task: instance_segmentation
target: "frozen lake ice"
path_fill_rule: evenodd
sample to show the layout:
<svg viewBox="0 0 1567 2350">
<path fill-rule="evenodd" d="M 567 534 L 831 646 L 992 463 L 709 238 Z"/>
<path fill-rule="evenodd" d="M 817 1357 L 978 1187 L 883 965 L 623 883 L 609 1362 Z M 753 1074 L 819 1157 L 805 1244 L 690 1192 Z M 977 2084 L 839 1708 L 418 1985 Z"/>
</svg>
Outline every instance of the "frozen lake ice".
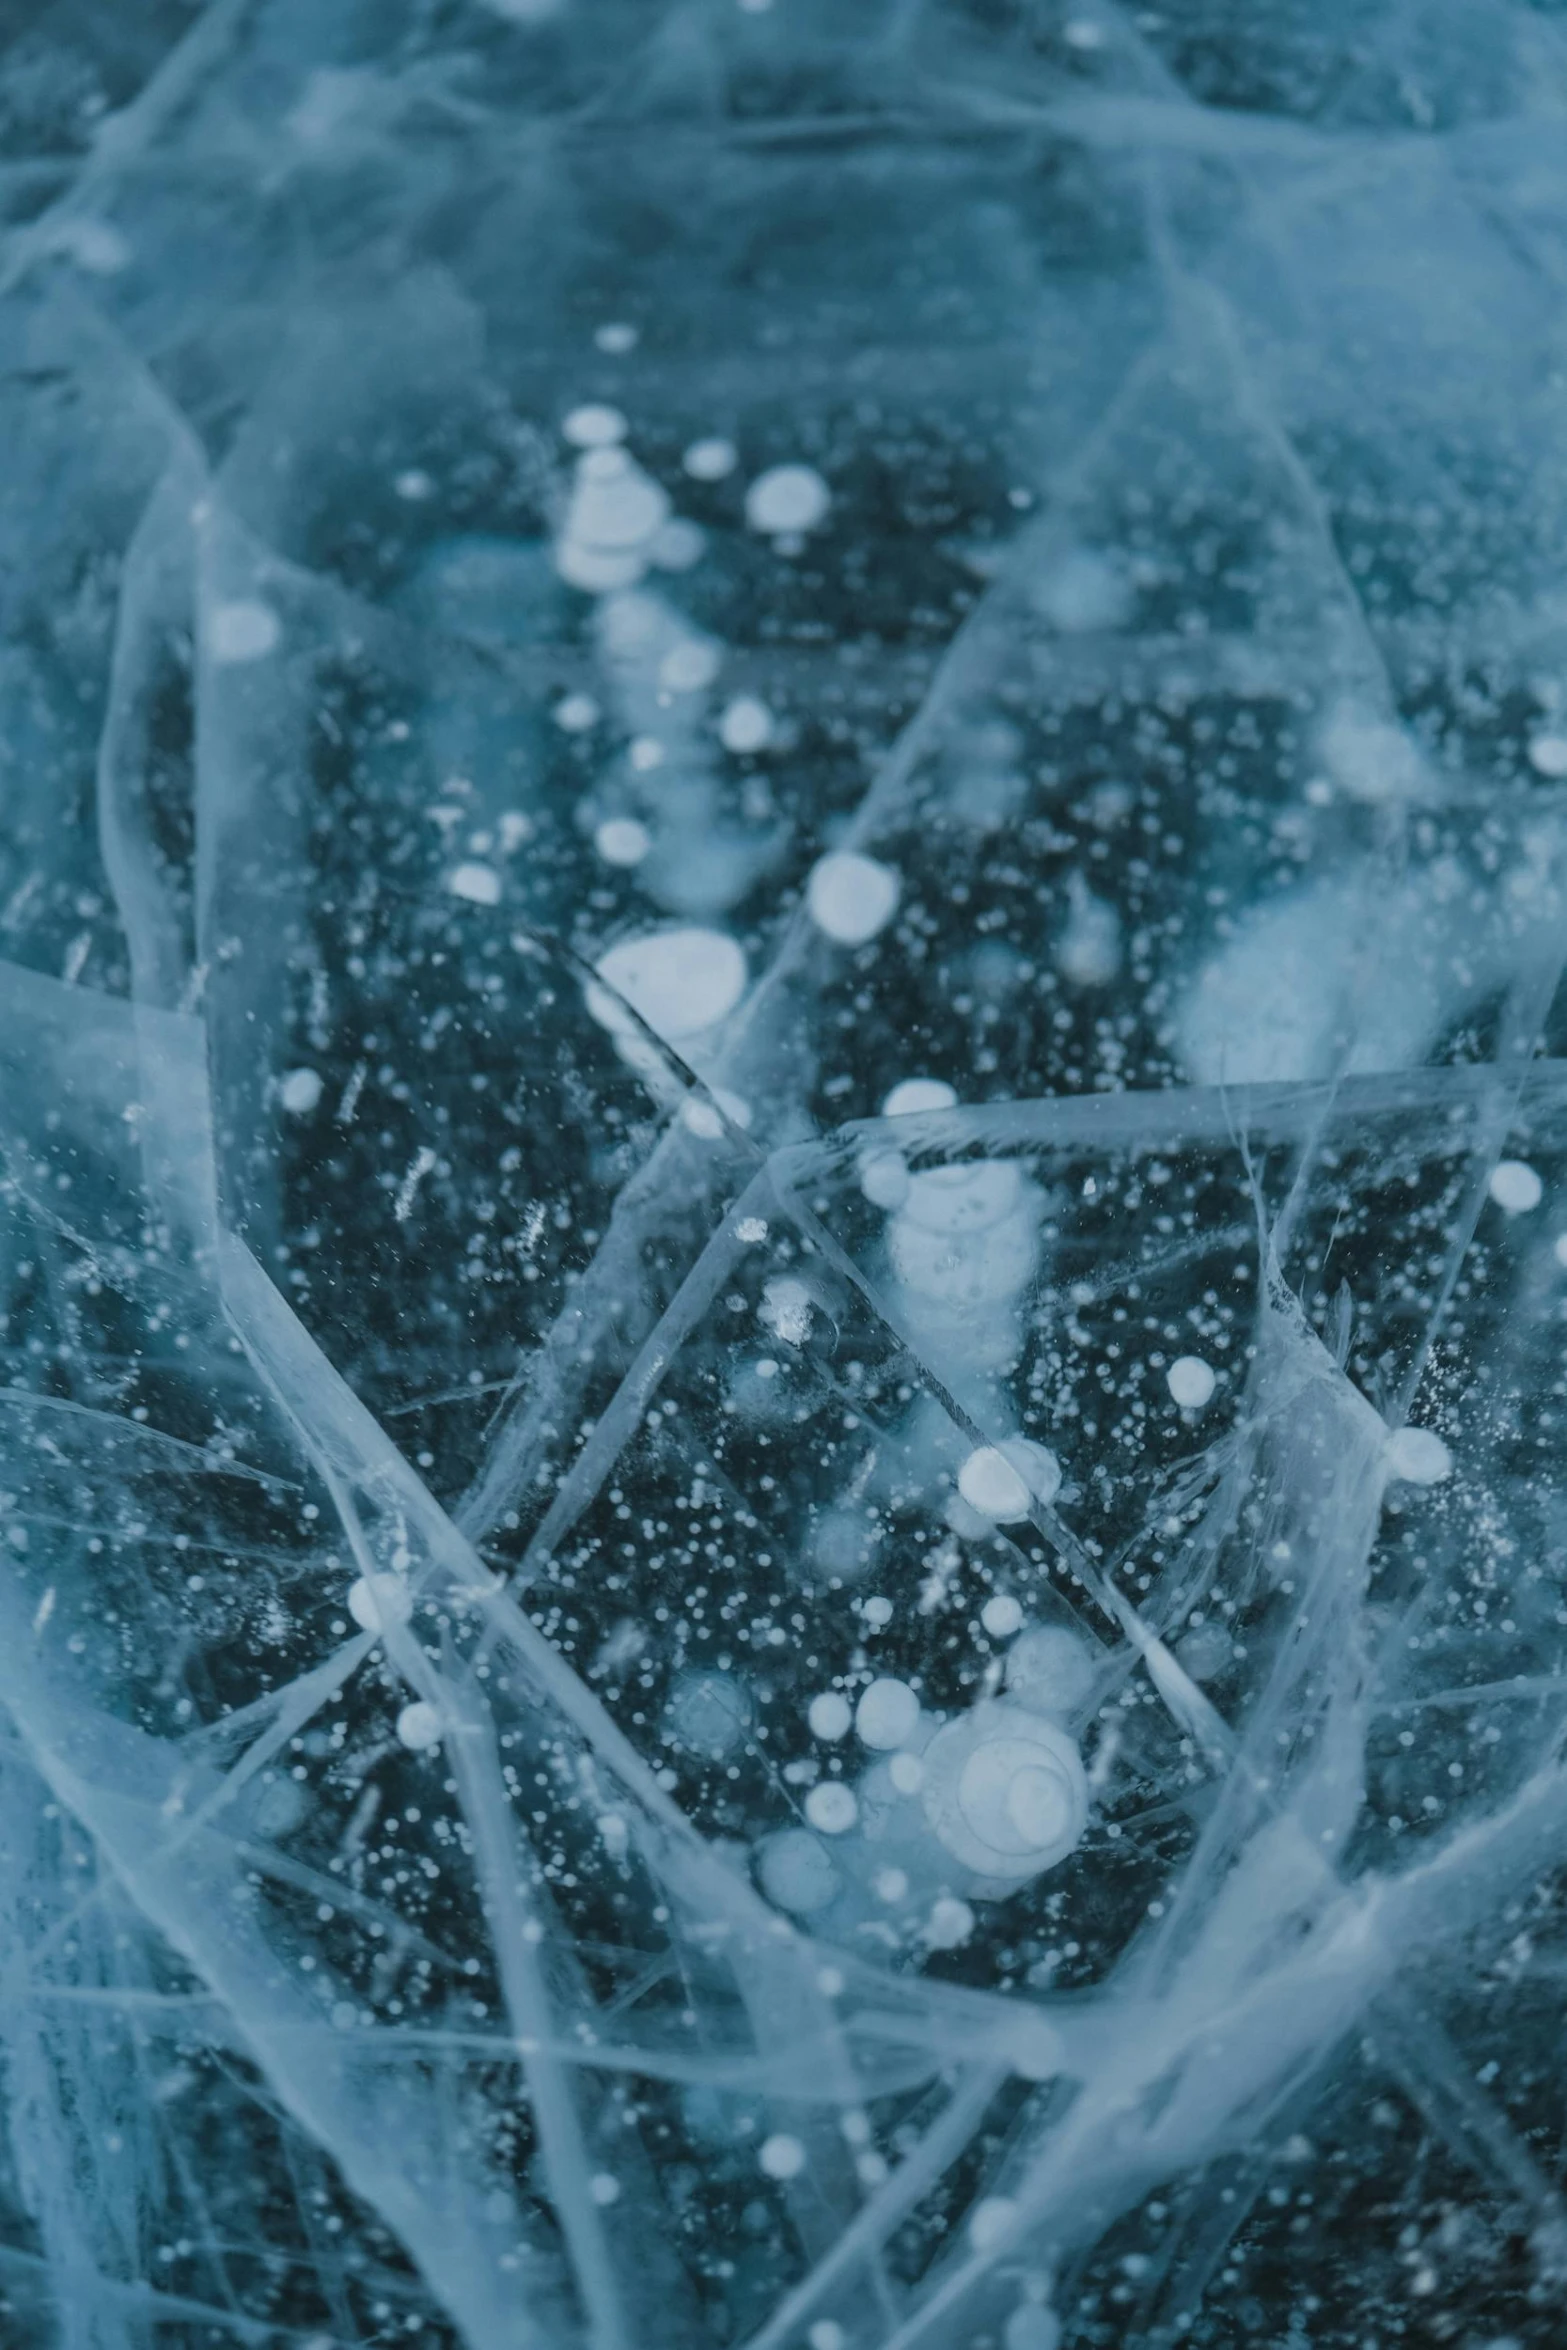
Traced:
<svg viewBox="0 0 1567 2350">
<path fill-rule="evenodd" d="M 1567 2282 L 1567 1477 L 1567 19 L 1545 0 L 1169 0 L 148 0 L 78 0 L 0 30 L 0 2141 L 0 2348 L 427 2350 L 1558 2350 Z"/>
</svg>

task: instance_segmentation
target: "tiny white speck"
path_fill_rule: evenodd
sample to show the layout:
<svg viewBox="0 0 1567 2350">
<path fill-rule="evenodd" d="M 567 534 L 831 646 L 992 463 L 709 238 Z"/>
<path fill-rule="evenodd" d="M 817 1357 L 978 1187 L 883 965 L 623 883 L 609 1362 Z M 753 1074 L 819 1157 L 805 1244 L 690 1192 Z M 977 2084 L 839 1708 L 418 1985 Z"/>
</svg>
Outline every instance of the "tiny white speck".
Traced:
<svg viewBox="0 0 1567 2350">
<path fill-rule="evenodd" d="M 593 2202 L 600 2207 L 608 2207 L 619 2201 L 622 2190 L 619 2179 L 611 2173 L 601 2172 L 593 2175 L 590 2184 L 590 2192 Z"/>
<path fill-rule="evenodd" d="M 211 658 L 220 665 L 239 665 L 262 659 L 274 651 L 281 639 L 281 626 L 270 606 L 255 600 L 241 600 L 217 606 L 208 618 L 207 641 Z"/>
<path fill-rule="evenodd" d="M 822 1692 L 811 1700 L 807 1715 L 808 1724 L 813 1736 L 826 1742 L 838 1742 L 848 1733 L 852 1718 L 850 1706 L 841 1692 Z"/>
<path fill-rule="evenodd" d="M 892 918 L 900 898 L 899 876 L 888 866 L 855 852 L 832 852 L 820 859 L 812 870 L 807 883 L 807 910 L 819 929 L 836 943 L 858 947 L 875 937 Z"/>
<path fill-rule="evenodd" d="M 451 894 L 477 905 L 495 906 L 501 897 L 501 878 L 494 868 L 478 862 L 465 862 L 455 867 L 447 877 L 447 888 Z"/>
<path fill-rule="evenodd" d="M 827 1780 L 815 1786 L 806 1798 L 805 1814 L 812 1827 L 822 1834 L 841 1835 L 853 1828 L 858 1816 L 858 1806 L 853 1791 L 838 1780 Z"/>
<path fill-rule="evenodd" d="M 441 1723 L 436 1708 L 422 1699 L 403 1706 L 397 1717 L 396 1730 L 399 1741 L 413 1751 L 425 1751 L 437 1745 L 441 1737 Z"/>
<path fill-rule="evenodd" d="M 595 331 L 594 340 L 597 348 L 610 355 L 624 355 L 636 348 L 639 339 L 638 330 L 628 323 L 616 321 L 603 324 Z"/>
<path fill-rule="evenodd" d="M 288 1072 L 282 1080 L 279 1089 L 279 1098 L 283 1109 L 291 1115 L 302 1116 L 309 1115 L 319 1104 L 323 1091 L 323 1081 L 317 1071 L 308 1067 L 298 1067 Z"/>
<path fill-rule="evenodd" d="M 1563 1232 L 1557 1238 L 1554 1244 L 1554 1253 L 1557 1263 L 1567 1268 L 1567 1232 Z"/>
<path fill-rule="evenodd" d="M 986 1601 L 981 1612 L 981 1621 L 984 1629 L 992 1638 L 1011 1638 L 1022 1626 L 1023 1612 L 1017 1600 L 1009 1595 L 997 1595 Z"/>
<path fill-rule="evenodd" d="M 580 733 L 588 731 L 598 723 L 600 715 L 598 704 L 586 693 L 573 693 L 568 695 L 555 707 L 553 714 L 555 724 L 567 733 Z"/>
<path fill-rule="evenodd" d="M 1489 1183 L 1490 1198 L 1509 1214 L 1528 1213 L 1538 1207 L 1543 1196 L 1543 1185 L 1540 1177 L 1533 1167 L 1520 1160 L 1502 1160 L 1493 1170 Z"/>
<path fill-rule="evenodd" d="M 1201 1411 L 1215 1393 L 1216 1373 L 1204 1359 L 1193 1356 L 1181 1356 L 1171 1364 L 1166 1373 L 1166 1383 L 1173 1399 L 1182 1410 Z"/>
<path fill-rule="evenodd" d="M 827 484 L 813 468 L 798 464 L 788 464 L 768 469 L 748 486 L 745 503 L 746 520 L 752 529 L 769 534 L 794 533 L 809 530 L 825 519 L 832 499 Z"/>
<path fill-rule="evenodd" d="M 766 1240 L 768 1233 L 768 1226 L 766 1220 L 758 1217 L 745 1217 L 736 1224 L 736 1237 L 745 1245 L 755 1245 Z"/>
<path fill-rule="evenodd" d="M 793 2178 L 804 2169 L 806 2158 L 804 2146 L 796 2137 L 782 2132 L 767 2137 L 759 2151 L 759 2164 L 765 2175 L 781 2181 Z"/>
<path fill-rule="evenodd" d="M 846 2350 L 847 2338 L 841 2325 L 829 2318 L 818 2321 L 811 2326 L 807 2335 L 808 2350 Z M 741 0 L 741 5 L 755 8 L 757 0 Z"/>
<path fill-rule="evenodd" d="M 894 1612 L 892 1600 L 882 1596 L 867 1598 L 861 1610 L 862 1618 L 866 1625 L 874 1629 L 884 1628 L 892 1619 Z"/>
<path fill-rule="evenodd" d="M 1452 1470 L 1452 1457 L 1449 1447 L 1435 1432 L 1423 1427 L 1406 1426 L 1394 1432 L 1389 1441 L 1387 1457 L 1391 1475 L 1398 1479 L 1419 1485 L 1430 1485 L 1446 1479 Z"/>
<path fill-rule="evenodd" d="M 397 496 L 407 502 L 424 502 L 433 494 L 434 484 L 432 477 L 422 469 L 411 468 L 401 471 L 394 479 L 394 489 Z"/>
</svg>

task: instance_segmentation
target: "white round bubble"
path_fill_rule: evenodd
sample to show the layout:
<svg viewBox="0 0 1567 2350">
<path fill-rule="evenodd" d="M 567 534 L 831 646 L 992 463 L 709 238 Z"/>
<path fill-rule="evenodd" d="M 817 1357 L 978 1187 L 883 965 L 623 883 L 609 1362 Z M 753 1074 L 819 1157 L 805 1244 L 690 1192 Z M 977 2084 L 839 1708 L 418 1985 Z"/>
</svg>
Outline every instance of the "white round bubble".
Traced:
<svg viewBox="0 0 1567 2350">
<path fill-rule="evenodd" d="M 738 696 L 726 706 L 719 721 L 718 732 L 724 748 L 738 755 L 758 753 L 771 741 L 774 729 L 772 715 L 766 704 L 754 696 Z"/>
<path fill-rule="evenodd" d="M 752 529 L 767 534 L 804 532 L 822 522 L 830 508 L 831 496 L 827 484 L 813 468 L 800 464 L 786 464 L 768 469 L 749 485 L 745 501 L 746 520 Z"/>
<path fill-rule="evenodd" d="M 1181 1356 L 1171 1364 L 1166 1373 L 1166 1382 L 1173 1400 L 1182 1410 L 1201 1411 L 1212 1398 L 1216 1385 L 1216 1373 L 1204 1359 L 1194 1356 Z"/>
<path fill-rule="evenodd" d="M 578 540 L 564 537 L 556 548 L 556 567 L 564 582 L 588 594 L 606 595 L 632 587 L 642 577 L 645 567 L 644 556 L 636 551 L 610 550 L 591 547 Z"/>
<path fill-rule="evenodd" d="M 806 2160 L 805 2148 L 799 2139 L 789 2134 L 780 2133 L 769 2136 L 763 2143 L 759 2152 L 760 2167 L 767 2176 L 780 2181 L 791 2179 L 803 2170 Z"/>
<path fill-rule="evenodd" d="M 719 673 L 722 657 L 718 647 L 708 640 L 700 638 L 687 638 L 679 641 L 665 653 L 659 663 L 658 682 L 661 688 L 674 693 L 687 694 L 701 691 L 711 684 Z"/>
<path fill-rule="evenodd" d="M 925 1927 L 926 1940 L 936 1949 L 947 1950 L 958 1948 L 971 1937 L 976 1923 L 973 1909 L 965 1900 L 951 1896 L 940 1896 L 932 1905 Z"/>
<path fill-rule="evenodd" d="M 556 555 L 556 567 L 567 583 L 593 594 L 607 594 L 633 586 L 643 573 L 651 545 L 669 518 L 669 498 L 662 488 L 618 444 L 588 447 L 577 461 L 576 477 Z"/>
<path fill-rule="evenodd" d="M 813 1736 L 825 1742 L 838 1742 L 848 1733 L 853 1717 L 848 1700 L 838 1691 L 818 1693 L 810 1702 L 807 1713 L 808 1725 Z"/>
<path fill-rule="evenodd" d="M 502 888 L 501 877 L 494 868 L 476 861 L 460 863 L 447 875 L 447 888 L 451 894 L 471 903 L 484 906 L 494 906 L 500 901 Z"/>
<path fill-rule="evenodd" d="M 863 1196 L 873 1205 L 888 1211 L 900 1209 L 908 1195 L 910 1179 L 907 1164 L 901 1153 L 891 1149 L 877 1149 L 867 1153 L 860 1165 L 859 1182 Z"/>
<path fill-rule="evenodd" d="M 578 462 L 576 488 L 565 535 L 595 549 L 612 550 L 640 547 L 654 535 L 669 514 L 668 496 L 623 448 L 602 447 L 588 450 Z"/>
<path fill-rule="evenodd" d="M 940 1730 L 925 1753 L 924 1811 L 945 1848 L 966 1866 L 985 1876 L 1016 1882 L 1054 1865 L 1078 1844 L 1087 1818 L 1087 1786 L 1076 1744 L 1058 1724 L 1011 1702 L 984 1701 Z"/>
<path fill-rule="evenodd" d="M 858 1805 L 853 1791 L 840 1780 L 827 1780 L 812 1788 L 806 1799 L 805 1811 L 808 1821 L 820 1834 L 843 1835 L 853 1828 L 858 1817 Z"/>
<path fill-rule="evenodd" d="M 713 1759 L 727 1755 L 744 1745 L 753 1717 L 753 1701 L 745 1683 L 733 1674 L 717 1670 L 700 1670 L 682 1675 L 665 1706 L 664 1721 L 669 1734 L 684 1748 Z"/>
<path fill-rule="evenodd" d="M 1015 1162 L 994 1159 L 921 1169 L 911 1180 L 905 1212 L 907 1222 L 943 1236 L 974 1233 L 998 1224 L 1022 1203 L 1022 1177 Z"/>
<path fill-rule="evenodd" d="M 974 1235 L 937 1232 L 913 1215 L 913 1186 L 906 1213 L 895 1217 L 889 1236 L 890 1255 L 899 1278 L 915 1295 L 950 1314 L 960 1314 L 976 1328 L 990 1324 L 992 1308 L 1010 1302 L 1026 1284 L 1037 1260 L 1037 1239 L 1032 1218 L 1026 1214 L 1016 1215 Z"/>
<path fill-rule="evenodd" d="M 399 1576 L 379 1572 L 354 1580 L 347 1594 L 347 1603 L 350 1615 L 366 1631 L 379 1632 L 399 1627 L 408 1621 L 412 1611 L 412 1600 L 406 1584 Z"/>
<path fill-rule="evenodd" d="M 706 537 L 700 526 L 684 517 L 671 516 L 648 543 L 647 552 L 650 561 L 655 567 L 674 573 L 689 571 L 700 560 L 706 549 Z"/>
<path fill-rule="evenodd" d="M 1020 1630 L 1023 1620 L 1023 1611 L 1018 1601 L 1010 1595 L 998 1594 L 986 1601 L 981 1611 L 981 1623 L 987 1634 L 998 1639 L 1010 1638 Z"/>
<path fill-rule="evenodd" d="M 738 460 L 734 444 L 720 437 L 713 436 L 697 440 L 688 447 L 682 459 L 683 469 L 694 480 L 710 482 L 726 478 L 734 469 Z"/>
<path fill-rule="evenodd" d="M 809 1915 L 829 1905 L 839 1891 L 840 1877 L 826 1851 L 814 1836 L 799 1828 L 790 1828 L 769 1839 L 759 1854 L 759 1877 L 765 1896 L 776 1906 L 798 1916 Z"/>
<path fill-rule="evenodd" d="M 281 624 L 272 608 L 259 600 L 241 599 L 215 606 L 208 618 L 206 637 L 211 660 L 221 665 L 241 665 L 265 658 L 275 650 L 281 638 Z"/>
<path fill-rule="evenodd" d="M 412 1751 L 425 1751 L 439 1744 L 442 1733 L 440 1716 L 434 1706 L 424 1700 L 416 1700 L 402 1708 L 397 1716 L 396 1733 L 400 1742 Z"/>
<path fill-rule="evenodd" d="M 1567 735 L 1547 733 L 1534 737 L 1528 747 L 1528 756 L 1537 773 L 1554 780 L 1567 779 Z"/>
<path fill-rule="evenodd" d="M 286 1073 L 279 1086 L 279 1098 L 283 1109 L 291 1115 L 304 1116 L 313 1112 L 320 1102 L 323 1091 L 323 1081 L 316 1070 L 306 1067 L 298 1067 Z"/>
<path fill-rule="evenodd" d="M 818 860 L 808 879 L 806 900 L 809 914 L 820 930 L 836 943 L 853 946 L 865 944 L 885 927 L 897 909 L 901 884 L 895 871 L 874 859 L 852 852 L 832 852 Z"/>
<path fill-rule="evenodd" d="M 1060 2323 L 1049 2307 L 1039 2303 L 1023 2303 L 1008 2316 L 1003 2335 L 1003 2350 L 1060 2350 L 1062 2335 Z"/>
<path fill-rule="evenodd" d="M 589 694 L 579 692 L 566 695 L 555 707 L 552 715 L 557 726 L 567 733 L 582 733 L 590 730 L 598 723 L 600 712 L 598 705 Z"/>
<path fill-rule="evenodd" d="M 958 1096 L 954 1088 L 940 1079 L 912 1078 L 901 1081 L 891 1089 L 882 1104 L 882 1115 L 891 1117 L 941 1110 L 957 1105 Z"/>
<path fill-rule="evenodd" d="M 1509 1214 L 1529 1213 L 1538 1207 L 1543 1196 L 1543 1184 L 1537 1171 L 1525 1161 L 1509 1159 L 1498 1163 L 1490 1176 L 1488 1188 L 1492 1201 Z"/>
<path fill-rule="evenodd" d="M 615 444 L 624 439 L 628 428 L 624 413 L 611 405 L 600 403 L 585 403 L 571 410 L 562 422 L 563 437 L 576 448 L 585 449 Z"/>
<path fill-rule="evenodd" d="M 958 1486 L 962 1497 L 978 1514 L 1001 1524 L 1027 1518 L 1032 1498 L 1027 1483 L 998 1447 L 981 1447 L 970 1453 L 959 1471 Z"/>
<path fill-rule="evenodd" d="M 871 1682 L 860 1696 L 855 1714 L 856 1733 L 863 1744 L 875 1750 L 890 1751 L 905 1745 L 913 1738 L 920 1719 L 920 1704 L 917 1695 L 907 1683 L 892 1677 L 878 1677 Z"/>
<path fill-rule="evenodd" d="M 698 1035 L 731 1012 L 746 988 L 746 963 L 741 947 L 730 936 L 697 925 L 653 932 L 621 941 L 600 958 L 597 968 L 602 979 L 624 997 L 657 1034 L 672 1041 Z M 588 1009 L 607 1028 L 625 1031 L 625 1016 L 613 1000 L 589 989 Z"/>
<path fill-rule="evenodd" d="M 1053 1453 L 1033 1440 L 1014 1436 L 999 1446 L 978 1447 L 967 1456 L 959 1471 L 958 1488 L 963 1500 L 980 1516 L 997 1523 L 1012 1523 L 1026 1518 L 1035 1499 L 1048 1504 L 1060 1488 L 1062 1471 Z"/>
<path fill-rule="evenodd" d="M 1088 1648 L 1078 1636 L 1061 1626 L 1037 1626 L 1023 1633 L 1007 1655 L 1005 1679 L 1008 1696 L 1035 1712 L 1069 1714 L 1086 1702 L 1094 1681 L 1094 1664 Z"/>
<path fill-rule="evenodd" d="M 646 858 L 652 846 L 651 837 L 646 827 L 636 818 L 620 817 L 603 820 L 596 829 L 594 837 L 596 851 L 604 861 L 614 867 L 628 869 L 636 866 Z"/>
<path fill-rule="evenodd" d="M 1067 550 L 1035 583 L 1030 593 L 1037 607 L 1055 628 L 1066 634 L 1082 634 L 1121 627 L 1130 616 L 1133 603 L 1132 590 L 1116 564 L 1098 549 L 1081 546 Z"/>
<path fill-rule="evenodd" d="M 1394 1432 L 1389 1439 L 1387 1454 L 1389 1473 L 1394 1478 L 1420 1485 L 1432 1485 L 1449 1477 L 1453 1465 L 1449 1446 L 1433 1431 L 1423 1427 L 1406 1426 Z"/>
<path fill-rule="evenodd" d="M 1017 2217 L 1017 2205 L 1008 2197 L 983 2198 L 976 2206 L 969 2221 L 969 2234 L 972 2245 L 977 2252 L 990 2251 L 1006 2237 Z"/>
</svg>

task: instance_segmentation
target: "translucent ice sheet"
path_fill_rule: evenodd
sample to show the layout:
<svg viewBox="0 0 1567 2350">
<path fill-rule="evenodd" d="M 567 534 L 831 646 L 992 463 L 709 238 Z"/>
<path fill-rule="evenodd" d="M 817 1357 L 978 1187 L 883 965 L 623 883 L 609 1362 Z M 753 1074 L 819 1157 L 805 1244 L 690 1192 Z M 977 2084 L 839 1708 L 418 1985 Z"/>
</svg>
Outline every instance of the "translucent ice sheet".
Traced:
<svg viewBox="0 0 1567 2350">
<path fill-rule="evenodd" d="M 1563 2107 L 1567 956 L 1567 45 L 1559 12 L 1517 0 L 1130 9 L 1089 0 L 219 0 L 123 9 L 59 0 L 0 31 L 0 2346 L 497 2350 L 1556 2349 L 1567 2266 Z"/>
</svg>

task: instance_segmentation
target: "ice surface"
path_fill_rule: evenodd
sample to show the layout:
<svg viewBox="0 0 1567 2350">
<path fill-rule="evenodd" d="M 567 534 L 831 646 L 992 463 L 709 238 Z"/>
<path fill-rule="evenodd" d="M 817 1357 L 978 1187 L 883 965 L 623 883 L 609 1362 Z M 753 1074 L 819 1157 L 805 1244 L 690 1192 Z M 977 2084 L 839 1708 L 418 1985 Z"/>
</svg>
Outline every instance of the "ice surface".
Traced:
<svg viewBox="0 0 1567 2350">
<path fill-rule="evenodd" d="M 1567 1975 L 1567 1366 L 1567 26 L 1525 2 L 1006 0 L 55 0 L 0 36 L 0 1880 L 0 2346 L 432 2344 L 443 2350 L 1231 2350 L 1557 2350 L 1567 2269 L 1561 1994 Z"/>
</svg>

